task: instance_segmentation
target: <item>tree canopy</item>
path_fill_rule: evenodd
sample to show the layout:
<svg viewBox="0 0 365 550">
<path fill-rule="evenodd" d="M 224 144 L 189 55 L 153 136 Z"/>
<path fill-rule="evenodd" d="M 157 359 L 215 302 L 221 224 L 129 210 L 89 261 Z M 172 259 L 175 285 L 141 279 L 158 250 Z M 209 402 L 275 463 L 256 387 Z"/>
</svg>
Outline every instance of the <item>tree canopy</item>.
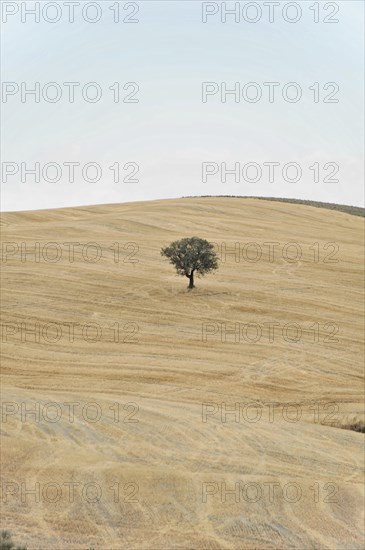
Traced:
<svg viewBox="0 0 365 550">
<path fill-rule="evenodd" d="M 203 276 L 207 273 L 212 271 L 218 269 L 218 259 L 214 250 L 214 245 L 206 240 L 196 237 L 186 238 L 172 242 L 169 246 L 161 249 L 161 254 L 169 259 L 170 263 L 173 264 L 178 274 L 189 278 L 189 289 L 194 288 L 194 273 Z"/>
</svg>

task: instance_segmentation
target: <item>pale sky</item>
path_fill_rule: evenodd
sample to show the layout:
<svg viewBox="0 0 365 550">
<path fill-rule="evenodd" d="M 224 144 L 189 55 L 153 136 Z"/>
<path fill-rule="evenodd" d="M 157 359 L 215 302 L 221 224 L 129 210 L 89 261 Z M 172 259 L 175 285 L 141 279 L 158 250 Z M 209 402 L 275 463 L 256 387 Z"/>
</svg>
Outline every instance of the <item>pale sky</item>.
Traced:
<svg viewBox="0 0 365 550">
<path fill-rule="evenodd" d="M 363 172 L 363 1 L 322 2 L 302 1 L 289 9 L 283 1 L 275 8 L 274 21 L 270 23 L 268 2 L 239 2 L 238 23 L 232 14 L 222 23 L 222 2 L 204 3 L 196 0 L 119 2 L 121 18 L 137 19 L 136 23 L 114 22 L 113 1 L 93 2 L 99 6 L 100 20 L 92 24 L 83 19 L 82 10 L 88 2 L 79 1 L 71 24 L 66 1 L 52 2 L 44 16 L 42 9 L 47 2 L 40 2 L 40 23 L 25 11 L 34 8 L 35 2 L 2 2 L 2 175 L 2 211 L 11 211 L 168 198 L 190 195 L 241 195 L 298 198 L 362 206 L 364 201 Z M 83 100 L 81 89 L 89 82 L 96 82 L 103 95 L 97 103 Z M 121 99 L 127 95 L 140 101 L 131 103 L 115 102 L 111 85 L 120 82 Z M 303 96 L 295 103 L 283 100 L 284 86 L 291 82 L 297 84 L 286 91 L 290 99 L 299 87 Z M 34 88 L 37 81 L 41 90 L 38 104 L 30 94 L 21 102 L 21 90 Z M 99 181 L 90 182 L 96 172 L 91 165 L 83 178 L 82 169 L 86 163 L 96 163 L 102 170 Z M 228 90 L 236 87 L 240 96 L 227 95 L 225 104 L 220 100 L 224 81 Z M 53 98 L 57 88 L 44 86 L 51 82 L 57 83 L 62 94 L 59 101 L 53 103 L 43 98 Z M 69 103 L 66 82 L 76 82 L 74 103 Z M 202 82 L 209 82 L 214 94 L 202 101 Z M 38 161 L 40 168 L 39 182 L 25 170 L 34 168 Z M 258 85 L 263 97 L 254 104 L 243 97 L 253 97 Z M 116 183 L 110 166 L 120 164 L 120 181 Z M 274 181 L 269 181 L 268 163 L 276 163 Z M 269 102 L 269 82 L 276 82 L 274 101 Z M 229 170 L 236 168 L 240 173 L 222 176 L 222 163 Z M 74 182 L 70 181 L 70 166 L 63 163 L 76 163 Z M 286 22 L 282 13 L 292 20 L 298 12 L 302 13 L 297 23 Z M 209 163 L 207 170 L 215 173 L 202 177 L 202 163 Z M 86 13 L 91 20 L 98 14 L 92 5 Z M 217 11 L 202 22 L 202 11 Z M 324 17 L 340 20 L 336 23 L 323 23 Z M 337 103 L 324 103 L 323 98 L 338 99 Z M 295 177 L 298 164 L 302 173 L 297 182 Z M 297 164 L 292 168 L 282 169 L 288 162 Z M 58 16 L 60 20 L 54 24 L 46 21 Z M 60 173 L 48 163 L 58 163 Z M 226 2 L 226 8 L 232 8 L 236 2 Z M 255 24 L 244 20 L 249 19 L 260 18 Z M 244 88 L 251 81 L 256 87 Z M 89 87 L 90 98 L 96 89 Z M 319 103 L 313 100 L 318 91 Z"/>
</svg>

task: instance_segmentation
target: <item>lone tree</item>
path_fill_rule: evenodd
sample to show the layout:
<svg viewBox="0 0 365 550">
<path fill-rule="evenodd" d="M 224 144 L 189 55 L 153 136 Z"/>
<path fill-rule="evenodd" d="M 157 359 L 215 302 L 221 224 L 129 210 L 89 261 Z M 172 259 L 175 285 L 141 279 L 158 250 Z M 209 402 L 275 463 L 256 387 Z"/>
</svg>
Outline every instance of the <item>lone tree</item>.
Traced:
<svg viewBox="0 0 365 550">
<path fill-rule="evenodd" d="M 167 257 L 172 265 L 174 265 L 178 274 L 189 278 L 189 282 L 188 289 L 194 289 L 194 272 L 202 276 L 207 273 L 212 271 L 218 269 L 218 259 L 214 250 L 214 245 L 203 239 L 196 237 L 186 238 L 172 242 L 169 246 L 161 249 L 161 255 Z"/>
</svg>

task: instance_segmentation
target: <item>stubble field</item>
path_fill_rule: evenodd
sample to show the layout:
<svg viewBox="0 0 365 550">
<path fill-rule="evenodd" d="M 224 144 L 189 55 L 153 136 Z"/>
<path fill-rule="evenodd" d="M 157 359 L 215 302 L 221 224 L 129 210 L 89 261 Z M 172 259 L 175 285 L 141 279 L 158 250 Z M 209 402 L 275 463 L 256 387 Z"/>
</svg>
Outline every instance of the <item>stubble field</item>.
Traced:
<svg viewBox="0 0 365 550">
<path fill-rule="evenodd" d="M 4 214 L 2 218 L 2 450 L 2 526 L 13 533 L 15 542 L 26 544 L 28 549 L 239 550 L 360 550 L 364 544 L 364 435 L 344 427 L 364 423 L 363 316 L 364 290 L 363 219 L 349 214 L 302 205 L 250 199 L 194 198 Z M 196 235 L 215 243 L 220 265 L 218 272 L 196 280 L 197 289 L 187 292 L 188 279 L 176 277 L 172 266 L 160 256 L 160 248 L 177 239 Z"/>
</svg>

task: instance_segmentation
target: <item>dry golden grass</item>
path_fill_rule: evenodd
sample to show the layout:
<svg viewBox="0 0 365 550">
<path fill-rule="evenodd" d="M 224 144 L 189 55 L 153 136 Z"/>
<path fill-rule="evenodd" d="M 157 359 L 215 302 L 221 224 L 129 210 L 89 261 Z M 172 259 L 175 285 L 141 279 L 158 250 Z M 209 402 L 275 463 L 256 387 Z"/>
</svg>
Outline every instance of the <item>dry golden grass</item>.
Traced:
<svg viewBox="0 0 365 550">
<path fill-rule="evenodd" d="M 3 319 L 2 401 L 5 413 L 2 423 L 2 483 L 9 483 L 2 505 L 3 527 L 10 530 L 18 544 L 27 544 L 29 549 L 53 549 L 210 550 L 297 549 L 356 550 L 364 547 L 363 434 L 338 427 L 354 416 L 363 421 L 363 290 L 364 286 L 363 219 L 348 214 L 295 204 L 234 198 L 197 198 L 3 214 L 3 241 L 19 246 L 18 252 L 8 244 L 9 255 L 2 265 Z M 258 243 L 264 253 L 257 263 L 229 254 L 216 273 L 196 281 L 197 289 L 187 292 L 187 280 L 176 276 L 172 267 L 160 255 L 160 248 L 174 239 L 196 235 L 232 249 L 235 243 Z M 58 242 L 63 256 L 58 262 L 35 260 L 31 253 L 21 262 L 20 242 L 31 248 L 38 242 L 41 248 L 48 242 Z M 97 262 L 87 262 L 77 246 L 71 263 L 65 242 L 100 244 L 104 256 Z M 289 262 L 281 255 L 284 244 L 295 241 L 302 247 L 301 260 Z M 230 332 L 222 343 L 222 323 L 232 331 L 239 322 L 240 342 Z M 40 417 L 21 417 L 22 407 L 39 407 Z M 293 343 L 294 329 L 282 329 L 288 323 L 298 323 L 303 334 Z M 237 423 L 232 413 L 222 422 L 222 406 L 240 411 Z M 23 331 L 38 324 L 41 330 L 39 342 Z M 247 337 L 253 339 L 258 325 L 264 330 L 257 342 L 247 342 L 245 327 L 250 322 Z M 338 243 L 337 263 L 326 261 L 334 249 L 325 243 Z M 265 242 L 279 243 L 271 260 Z M 271 342 L 267 331 L 269 322 L 278 322 Z M 39 482 L 40 500 L 24 491 L 34 488 Z M 111 247 L 120 242 L 120 257 L 117 263 Z M 65 323 L 76 323 L 72 342 Z M 76 402 L 73 423 L 68 414 L 70 402 Z M 73 503 L 69 495 L 70 482 L 77 483 Z M 263 416 L 253 423 L 255 412 L 253 401 Z M 92 502 L 96 487 L 101 491 L 99 502 Z M 95 323 L 100 327 L 99 341 L 89 342 L 96 335 Z M 115 341 L 116 322 L 120 326 L 119 342 Z M 91 422 L 98 407 L 101 419 Z M 61 415 L 58 421 L 50 422 L 57 412 Z M 237 488 L 237 495 L 223 492 Z M 296 489 L 302 496 L 294 503 Z M 204 342 L 204 329 L 211 333 Z M 269 415 L 275 401 L 274 418 Z M 317 246 L 320 258 L 313 259 Z"/>
</svg>

